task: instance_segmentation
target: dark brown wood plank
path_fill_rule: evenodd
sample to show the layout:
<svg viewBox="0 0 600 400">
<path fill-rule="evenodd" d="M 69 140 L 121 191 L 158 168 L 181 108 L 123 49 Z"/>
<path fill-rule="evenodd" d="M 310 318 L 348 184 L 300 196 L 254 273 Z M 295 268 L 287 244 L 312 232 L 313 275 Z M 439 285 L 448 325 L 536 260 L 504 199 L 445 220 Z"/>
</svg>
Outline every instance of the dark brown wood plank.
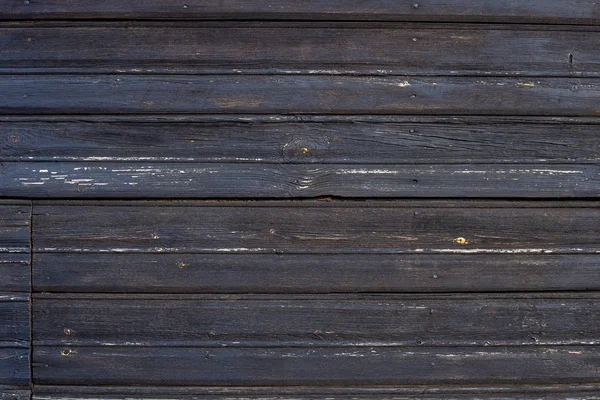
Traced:
<svg viewBox="0 0 600 400">
<path fill-rule="evenodd" d="M 347 73 L 376 74 L 493 74 L 528 76 L 598 76 L 600 72 L 600 58 L 597 51 L 600 40 L 599 28 L 555 28 L 551 30 L 535 26 L 408 24 L 381 24 L 247 23 L 150 23 L 77 23 L 54 22 L 34 24 L 0 24 L 0 42 L 4 48 L 0 56 L 0 72 L 39 72 L 60 71 L 64 72 L 199 73 L 232 73 L 251 72 L 333 74 Z"/>
<path fill-rule="evenodd" d="M 382 387 L 123 387 L 63 386 L 54 386 L 36 385 L 33 400 L 123 399 L 145 399 L 149 397 L 155 399 L 195 399 L 199 397 L 212 400 L 220 399 L 285 400 L 299 399 L 304 400 L 316 400 L 326 398 L 334 400 L 349 399 L 378 399 L 405 400 L 416 399 L 439 400 L 512 400 L 516 398 L 527 400 L 538 400 L 542 398 L 552 400 L 563 400 L 567 398 L 574 400 L 599 400 L 597 395 L 599 388 L 597 384 L 555 384 L 551 385 L 486 385 L 482 387 L 445 385 Z"/>
<path fill-rule="evenodd" d="M 442 253 L 465 254 L 490 253 L 504 254 L 527 253 L 598 253 L 600 207 L 575 208 L 559 203 L 555 206 L 533 203 L 536 208 L 520 207 L 521 202 L 504 202 L 501 208 L 482 208 L 493 204 L 473 202 L 394 202 L 380 203 L 332 201 L 300 202 L 224 202 L 198 202 L 192 207 L 166 206 L 151 202 L 133 203 L 128 206 L 111 206 L 111 202 L 101 203 L 105 206 L 35 205 L 33 241 L 35 252 L 102 252 L 251 253 Z"/>
<path fill-rule="evenodd" d="M 31 163 L 7 162 L 2 169 L 0 183 L 3 187 L 3 195 L 36 198 L 274 198 L 293 198 L 331 196 L 362 198 L 369 197 L 438 197 L 505 198 L 510 197 L 547 198 L 597 198 L 600 194 L 600 165 L 577 165 L 501 164 L 481 165 L 459 164 L 454 165 L 340 164 L 268 164 L 246 163 L 223 164 L 207 163 L 123 163 L 73 162 L 55 163 L 49 162 Z"/>
<path fill-rule="evenodd" d="M 184 3 L 176 3 L 166 0 L 126 2 L 116 0 L 54 1 L 39 2 L 3 2 L 0 11 L 0 19 L 83 19 L 93 18 L 130 19 L 134 18 L 227 19 L 292 19 L 392 20 L 506 22 L 571 23 L 600 24 L 600 11 L 594 0 L 561 1 L 557 0 L 537 0 L 525 2 L 502 0 L 492 2 L 472 0 L 444 0 L 398 1 L 372 0 L 368 1 L 352 0 L 336 3 L 325 0 L 314 0 L 309 2 L 297 0 L 280 1 L 275 4 L 265 0 L 231 0 L 215 2 L 209 2 L 201 0 L 188 0 Z"/>
<path fill-rule="evenodd" d="M 351 292 L 441 292 L 460 291 L 464 292 L 513 291 L 600 290 L 600 258 L 596 255 L 511 254 L 437 255 L 335 254 L 298 255 L 244 254 L 96 254 L 35 253 L 34 258 L 33 283 L 35 291 L 51 292 L 196 293 L 308 293 Z"/>
<path fill-rule="evenodd" d="M 599 116 L 600 86 L 596 79 L 538 78 L 534 79 L 471 77 L 368 77 L 346 76 L 287 76 L 255 75 L 247 76 L 213 75 L 192 76 L 182 75 L 74 75 L 34 75 L 14 76 L 0 76 L 0 114 L 129 114 L 158 113 L 239 113 L 262 114 L 272 113 L 343 114 L 508 115 Z"/>
<path fill-rule="evenodd" d="M 3 385 L 8 387 L 29 386 L 29 349 L 13 347 L 0 347 L 0 389 Z"/>
<path fill-rule="evenodd" d="M 173 298 L 156 295 L 128 297 L 101 296 L 90 298 L 56 295 L 33 299 L 33 345 L 107 346 L 135 344 L 147 346 L 235 346 L 277 347 L 295 345 L 300 347 L 354 345 L 358 343 L 385 346 L 521 345 L 534 343 L 544 345 L 600 344 L 600 316 L 597 312 L 598 296 L 582 294 L 569 296 L 548 294 L 544 296 L 440 295 L 382 296 L 357 295 L 349 296 L 331 295 L 295 297 L 275 296 L 232 296 L 219 299 L 189 296 Z"/>
<path fill-rule="evenodd" d="M 0 122 L 0 148 L 4 161 L 61 161 L 178 162 L 227 163 L 246 162 L 269 163 L 359 163 L 377 164 L 410 163 L 428 164 L 437 163 L 506 163 L 567 164 L 600 163 L 600 143 L 598 136 L 600 124 L 573 123 L 568 119 L 558 119 L 509 121 L 492 117 L 485 121 L 475 118 L 441 121 L 429 118 L 390 118 L 373 120 L 356 118 L 344 120 L 334 119 L 280 120 L 261 117 L 232 117 L 224 121 L 210 120 L 183 122 L 175 118 L 159 120 L 135 119 L 129 122 L 94 119 L 83 121 L 12 121 Z"/>
<path fill-rule="evenodd" d="M 27 295 L 0 293 L 0 347 L 29 347 L 30 329 L 29 300 Z"/>
<path fill-rule="evenodd" d="M 33 373 L 36 383 L 43 384 L 128 385 L 132 384 L 177 385 L 385 385 L 444 383 L 465 384 L 597 382 L 599 377 L 600 348 L 593 346 L 560 346 L 474 347 L 426 348 L 418 347 L 411 349 L 390 347 L 294 348 L 200 348 L 170 347 L 160 348 L 107 346 L 103 347 L 35 347 Z"/>
</svg>

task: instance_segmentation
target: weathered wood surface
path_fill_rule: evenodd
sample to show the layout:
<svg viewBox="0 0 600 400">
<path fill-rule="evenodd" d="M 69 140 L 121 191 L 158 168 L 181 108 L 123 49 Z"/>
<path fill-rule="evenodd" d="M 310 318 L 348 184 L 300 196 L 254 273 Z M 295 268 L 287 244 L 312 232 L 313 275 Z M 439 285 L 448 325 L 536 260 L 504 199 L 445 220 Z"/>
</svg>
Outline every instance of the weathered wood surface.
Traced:
<svg viewBox="0 0 600 400">
<path fill-rule="evenodd" d="M 472 255 L 450 254 L 415 255 L 375 254 L 178 254 L 124 254 L 36 253 L 34 257 L 33 285 L 35 291 L 47 292 L 152 293 L 320 293 L 343 292 L 454 292 L 592 290 L 600 290 L 600 260 L 596 254 L 476 254 Z"/>
<path fill-rule="evenodd" d="M 24 195 L 31 198 L 251 198 L 300 198 L 326 196 L 353 197 L 443 197 L 499 198 L 514 197 L 545 198 L 595 198 L 600 196 L 600 165 L 563 165 L 541 166 L 536 164 L 498 165 L 409 165 L 303 164 L 219 164 L 179 163 L 171 164 L 149 163 L 102 163 L 92 162 L 42 163 L 7 163 L 3 166 L 1 179 L 5 195 L 13 196 Z"/>
<path fill-rule="evenodd" d="M 3 389 L 0 385 L 0 400 L 30 400 L 31 396 L 31 394 L 29 390 L 19 390 Z"/>
<path fill-rule="evenodd" d="M 597 80 L 589 78 L 534 78 L 446 77 L 312 76 L 249 75 L 245 76 L 214 75 L 4 75 L 0 76 L 0 114 L 80 114 L 211 113 L 290 114 L 405 114 L 444 115 L 460 114 L 469 115 L 600 116 L 600 86 Z"/>
<path fill-rule="evenodd" d="M 286 347 L 271 348 L 133 347 L 108 346 L 75 348 L 59 346 L 55 347 L 35 347 L 33 355 L 33 372 L 38 384 L 109 385 L 264 385 L 385 385 L 453 383 L 457 384 L 542 383 L 597 382 L 599 378 L 600 349 L 596 346 L 436 347 L 406 349 L 394 347 L 314 347 L 308 348 Z"/>
<path fill-rule="evenodd" d="M 441 295 L 236 295 L 55 295 L 37 295 L 34 301 L 34 346 L 50 345 L 93 346 L 109 345 L 241 347 L 280 347 L 284 346 L 319 347 L 348 345 L 353 346 L 446 346 L 469 345 L 493 346 L 502 345 L 580 345 L 600 344 L 600 316 L 597 312 L 598 295 L 592 294 L 560 295 L 555 294 Z"/>
<path fill-rule="evenodd" d="M 221 253 L 328 253 L 332 254 L 351 253 L 502 254 L 535 253 L 594 254 L 600 251 L 599 228 L 600 209 L 595 202 L 429 201 L 301 201 L 293 202 L 277 201 L 265 202 L 207 201 L 170 203 L 146 202 L 113 203 L 107 202 L 39 203 L 35 205 L 33 240 L 34 252 Z"/>
<path fill-rule="evenodd" d="M 290 0 L 280 1 L 276 3 L 264 0 L 232 0 L 213 2 L 202 0 L 188 0 L 184 3 L 177 3 L 167 0 L 148 0 L 132 2 L 124 2 L 116 0 L 105 0 L 25 2 L 15 2 L 4 0 L 0 5 L 0 19 L 91 19 L 95 18 L 108 19 L 155 19 L 166 18 L 189 19 L 274 19 L 345 20 L 456 21 L 491 22 L 531 22 L 551 24 L 600 24 L 600 11 L 595 0 L 582 0 L 560 1 L 537 0 L 524 2 L 516 2 L 508 0 L 489 1 L 467 0 L 425 0 L 421 1 L 407 0 L 390 2 L 385 0 L 353 0 L 332 3 L 326 0 L 314 0 L 310 1 Z"/>
<path fill-rule="evenodd" d="M 600 120 L 567 118 L 411 117 L 317 117 L 313 116 L 291 117 L 278 116 L 166 117 L 128 117 L 114 118 L 102 117 L 28 118 L 4 117 L 0 122 L 0 149 L 3 161 L 48 161 L 107 162 L 224 163 L 367 164 L 519 164 L 600 164 Z"/>
<path fill-rule="evenodd" d="M 2 387 L 4 386 L 8 388 L 17 388 L 21 386 L 29 387 L 30 370 L 29 361 L 29 349 L 20 347 L 3 347 L 0 341 L 0 394 L 3 390 Z"/>
<path fill-rule="evenodd" d="M 30 330 L 29 299 L 27 295 L 8 293 L 0 293 L 0 347 L 18 347 L 29 348 L 29 343 Z"/>
<path fill-rule="evenodd" d="M 146 22 L 133 24 L 129 22 L 95 22 L 81 23 L 50 22 L 46 23 L 0 23 L 0 43 L 3 47 L 0 59 L 2 72 L 89 72 L 172 73 L 243 73 L 366 74 L 464 74 L 477 75 L 494 74 L 528 76 L 599 76 L 600 60 L 597 49 L 600 44 L 600 33 L 597 27 L 559 27 L 498 25 L 412 24 L 400 23 L 376 24 L 320 23 L 246 23 L 218 22 L 190 23 Z"/>
<path fill-rule="evenodd" d="M 0 200 L 0 293 L 5 292 L 30 292 L 30 231 L 31 203 L 28 201 L 20 201 Z M 1 188 L 3 195 L 4 187 Z M 0 332 L 0 342 L 2 335 Z"/>
<path fill-rule="evenodd" d="M 223 399 L 280 400 L 316 400 L 326 398 L 334 400 L 351 399 L 375 399 L 408 400 L 414 399 L 431 400 L 512 400 L 516 398 L 527 400 L 537 400 L 541 398 L 553 400 L 563 400 L 567 398 L 575 400 L 600 400 L 598 394 L 599 386 L 595 384 L 556 384 L 554 385 L 487 385 L 483 388 L 430 385 L 426 386 L 366 387 L 186 387 L 129 387 L 55 386 L 36 385 L 34 400 L 120 399 L 124 398 L 140 400 L 150 397 L 154 399 L 195 399 L 199 397 L 211 400 Z"/>
</svg>

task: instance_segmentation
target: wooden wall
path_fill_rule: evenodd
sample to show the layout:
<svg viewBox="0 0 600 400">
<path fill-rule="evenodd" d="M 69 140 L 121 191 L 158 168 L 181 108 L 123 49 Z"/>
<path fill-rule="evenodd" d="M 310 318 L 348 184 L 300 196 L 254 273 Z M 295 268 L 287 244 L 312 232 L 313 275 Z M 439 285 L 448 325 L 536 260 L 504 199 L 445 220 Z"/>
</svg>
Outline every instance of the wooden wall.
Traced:
<svg viewBox="0 0 600 400">
<path fill-rule="evenodd" d="M 426 400 L 600 399 L 600 5 L 594 0 L 475 1 L 471 0 L 229 1 L 0 0 L 0 400 L 235 399 L 273 400 L 362 399 Z"/>
</svg>

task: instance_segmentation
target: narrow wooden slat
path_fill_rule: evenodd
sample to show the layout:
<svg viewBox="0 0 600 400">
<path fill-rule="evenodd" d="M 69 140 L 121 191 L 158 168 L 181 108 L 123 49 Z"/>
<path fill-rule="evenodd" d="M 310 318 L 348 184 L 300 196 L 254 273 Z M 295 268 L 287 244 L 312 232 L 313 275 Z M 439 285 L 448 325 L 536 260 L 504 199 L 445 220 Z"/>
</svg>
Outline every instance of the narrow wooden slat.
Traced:
<svg viewBox="0 0 600 400">
<path fill-rule="evenodd" d="M 600 352 L 597 346 L 516 347 L 446 348 L 415 348 L 408 352 L 405 348 L 375 347 L 345 348 L 200 348 L 144 348 L 107 346 L 70 348 L 60 347 L 35 347 L 33 373 L 37 383 L 47 384 L 126 385 L 132 384 L 179 385 L 385 385 L 444 383 L 465 384 L 597 382 L 599 377 L 598 365 Z"/>
<path fill-rule="evenodd" d="M 124 23 L 105 23 L 69 24 L 61 23 L 7 24 L 0 25 L 0 43 L 2 47 L 0 71 L 9 72 L 16 71 L 113 72 L 164 72 L 224 73 L 257 72 L 408 74 L 497 74 L 531 76 L 596 76 L 600 74 L 600 59 L 596 51 L 600 38 L 597 28 L 575 28 L 551 30 L 534 26 L 409 24 L 345 24 L 217 23 Z"/>
<path fill-rule="evenodd" d="M 0 271 L 10 268 L 18 268 L 7 264 L 14 263 L 29 263 L 30 239 L 30 229 L 31 203 L 28 201 L 18 201 L 4 200 L 0 199 Z M 0 274 L 0 291 L 8 290 L 8 286 L 12 286 L 14 282 L 13 277 L 14 273 L 11 269 L 7 276 Z M 3 164 L 0 168 L 0 175 L 4 173 Z M 0 185 L 2 188 L 2 195 L 6 196 L 3 185 Z M 6 281 L 6 288 L 3 281 Z"/>
<path fill-rule="evenodd" d="M 445 385 L 382 387 L 112 387 L 74 386 L 54 386 L 36 385 L 33 398 L 37 400 L 122 399 L 142 399 L 150 397 L 154 399 L 195 399 L 199 397 L 212 400 L 220 399 L 285 400 L 299 399 L 304 400 L 314 400 L 328 398 L 334 400 L 351 399 L 379 399 L 383 398 L 397 400 L 421 399 L 434 400 L 511 400 L 515 398 L 527 400 L 537 400 L 541 398 L 553 400 L 563 400 L 567 398 L 575 400 L 598 400 L 598 385 L 592 384 L 554 385 L 486 385 L 482 387 Z"/>
<path fill-rule="evenodd" d="M 400 297 L 391 295 L 381 296 L 322 296 L 316 299 L 309 296 L 296 298 L 282 296 L 262 297 L 243 296 L 215 300 L 190 297 L 175 299 L 153 295 L 132 298 L 107 296 L 90 299 L 57 295 L 35 299 L 33 305 L 33 338 L 36 344 L 71 345 L 160 345 L 212 346 L 253 344 L 258 347 L 291 344 L 304 347 L 361 343 L 386 346 L 399 345 L 507 345 L 539 343 L 546 344 L 600 344 L 600 315 L 596 312 L 598 297 L 583 294 L 572 296 L 548 295 L 544 297 L 509 297 L 448 295 Z"/>
<path fill-rule="evenodd" d="M 237 252 L 288 253 L 449 253 L 461 254 L 488 253 L 510 254 L 519 253 L 595 253 L 599 251 L 598 242 L 600 209 L 584 202 L 585 209 L 558 203 L 554 206 L 527 202 L 497 202 L 504 207 L 494 208 L 493 203 L 463 202 L 385 202 L 381 203 L 332 201 L 300 202 L 225 202 L 197 202 L 188 207 L 166 206 L 155 203 L 128 203 L 133 206 L 111 206 L 111 202 L 101 203 L 103 207 L 79 205 L 41 204 L 35 206 L 33 241 L 35 252 L 122 252 L 233 253 Z"/>
<path fill-rule="evenodd" d="M 178 293 L 317 293 L 340 292 L 402 292 L 461 291 L 465 292 L 512 291 L 600 290 L 600 258 L 596 255 L 513 254 L 509 256 L 497 254 L 453 255 L 393 255 L 331 254 L 309 255 L 227 254 L 93 254 L 37 253 L 34 257 L 33 285 L 35 291 L 50 292 Z"/>
<path fill-rule="evenodd" d="M 374 120 L 355 118 L 345 120 L 304 118 L 300 121 L 287 120 L 281 121 L 258 117 L 232 117 L 223 121 L 206 120 L 194 122 L 182 122 L 173 117 L 150 121 L 136 118 L 129 122 L 94 119 L 83 121 L 12 121 L 0 122 L 0 150 L 3 154 L 3 161 L 63 161 L 178 162 L 227 163 L 246 162 L 269 163 L 354 163 L 379 164 L 410 163 L 428 164 L 437 163 L 534 163 L 539 164 L 600 163 L 600 143 L 597 138 L 600 125 L 594 124 L 573 123 L 569 119 L 521 120 L 463 118 L 459 120 L 436 121 L 429 118 L 383 118 Z"/>
<path fill-rule="evenodd" d="M 500 0 L 494 2 L 471 0 L 425 0 L 417 1 L 353 0 L 332 3 L 326 0 L 314 0 L 310 1 L 290 0 L 280 1 L 276 4 L 265 0 L 231 0 L 215 2 L 209 2 L 202 0 L 188 0 L 184 3 L 176 3 L 166 0 L 126 2 L 115 0 L 95 0 L 72 1 L 18 2 L 3 2 L 0 11 L 0 19 L 88 19 L 95 18 L 112 19 L 153 18 L 212 19 L 315 19 L 372 20 L 390 20 L 508 22 L 571 23 L 600 24 L 600 13 L 596 2 L 589 0 L 561 1 L 557 0 L 538 0 L 523 2 Z"/>
<path fill-rule="evenodd" d="M 0 388 L 2 385 L 14 387 L 23 386 L 29 386 L 29 349 L 10 347 L 0 347 Z"/>
<path fill-rule="evenodd" d="M 546 198 L 595 198 L 600 196 L 600 167 L 596 165 L 541 165 L 536 164 L 486 165 L 459 164 L 455 165 L 412 165 L 303 164 L 267 164 L 133 163 L 68 162 L 64 163 L 14 163 L 5 163 L 0 181 L 4 195 L 37 198 L 289 198 L 328 196 L 351 197 L 469 197 L 473 198 L 490 197 L 500 198 L 513 197 Z"/>
<path fill-rule="evenodd" d="M 514 115 L 599 116 L 600 87 L 595 79 L 540 78 L 532 79 L 505 78 L 423 77 L 288 76 L 254 75 L 250 76 L 212 75 L 195 76 L 177 75 L 162 76 L 158 75 L 76 75 L 0 76 L 0 114 L 104 114 L 157 113 L 242 113 L 259 114 L 274 113 L 343 114 Z"/>
<path fill-rule="evenodd" d="M 16 390 L 4 389 L 0 387 L 0 400 L 30 400 L 31 396 L 31 395 L 30 391 L 26 390 Z"/>
<path fill-rule="evenodd" d="M 26 295 L 20 295 L 0 293 L 0 347 L 23 347 L 27 348 L 29 344 L 30 332 L 30 324 L 29 303 Z"/>
</svg>

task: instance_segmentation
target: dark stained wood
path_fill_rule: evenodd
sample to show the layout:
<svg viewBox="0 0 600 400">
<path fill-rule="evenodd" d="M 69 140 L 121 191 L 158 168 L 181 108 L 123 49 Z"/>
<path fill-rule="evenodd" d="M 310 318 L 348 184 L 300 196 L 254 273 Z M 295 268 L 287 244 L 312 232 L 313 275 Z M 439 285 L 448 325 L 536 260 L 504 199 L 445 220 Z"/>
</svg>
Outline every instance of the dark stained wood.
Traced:
<svg viewBox="0 0 600 400">
<path fill-rule="evenodd" d="M 29 262 L 30 236 L 29 228 L 30 226 L 31 206 L 29 201 L 13 201 L 0 199 L 0 263 L 9 262 Z M 5 195 L 4 188 L 2 185 L 3 195 Z M 2 166 L 0 166 L 0 175 L 2 172 Z M 0 291 L 2 285 L 0 282 Z"/>
<path fill-rule="evenodd" d="M 304 400 L 316 400 L 326 398 L 334 400 L 351 399 L 379 399 L 383 398 L 395 400 L 423 399 L 432 400 L 450 399 L 463 400 L 512 400 L 516 398 L 527 400 L 537 400 L 541 398 L 553 400 L 563 400 L 567 398 L 575 400 L 599 400 L 597 395 L 599 388 L 597 384 L 555 384 L 551 385 L 488 385 L 481 387 L 446 385 L 379 387 L 113 387 L 73 386 L 54 386 L 36 385 L 33 400 L 115 399 L 119 398 L 136 399 L 145 399 L 149 397 L 155 399 L 195 399 L 200 398 L 212 400 L 220 399 L 285 400 L 299 399 Z"/>
<path fill-rule="evenodd" d="M 4 389 L 0 387 L 0 400 L 29 400 L 31 395 L 30 391 L 26 390 L 14 390 Z"/>
<path fill-rule="evenodd" d="M 259 164 L 143 163 L 100 163 L 96 162 L 34 163 L 6 162 L 0 178 L 4 194 L 10 196 L 26 196 L 32 198 L 270 198 L 300 198 L 326 196 L 353 197 L 443 197 L 499 198 L 514 197 L 545 198 L 596 198 L 600 196 L 600 165 L 562 165 L 512 164 L 472 165 L 468 164 L 438 165 L 303 164 Z"/>
<path fill-rule="evenodd" d="M 246 202 L 217 201 L 182 203 L 134 202 L 117 205 L 111 202 L 61 204 L 57 203 L 35 204 L 33 240 L 35 252 L 221 253 L 343 253 L 506 254 L 595 253 L 600 251 L 598 221 L 600 210 L 595 202 L 549 203 L 535 202 L 429 201 L 354 202 L 350 201 Z"/>
<path fill-rule="evenodd" d="M 424 0 L 420 1 L 352 0 L 332 3 L 326 0 L 313 0 L 308 2 L 297 0 L 286 0 L 275 3 L 264 0 L 232 0 L 213 2 L 202 0 L 188 0 L 184 3 L 165 0 L 148 0 L 132 2 L 113 0 L 58 1 L 54 0 L 41 2 L 14 2 L 4 1 L 0 10 L 0 18 L 7 19 L 80 19 L 97 18 L 126 19 L 139 18 L 218 19 L 302 19 L 331 20 L 335 19 L 348 20 L 398 20 L 508 22 L 569 23 L 600 24 L 600 12 L 596 3 L 592 0 L 563 1 L 555 0 L 538 0 L 523 2 L 500 0 L 491 2 L 472 0 Z"/>
<path fill-rule="evenodd" d="M 2 292 L 30 292 L 30 287 L 30 229 L 31 203 L 27 201 L 0 200 L 0 302 L 3 297 Z M 2 334 L 0 333 L 0 341 L 2 341 Z M 0 332 L 2 331 L 2 326 L 0 326 Z M 2 168 L 0 165 L 0 175 Z"/>
<path fill-rule="evenodd" d="M 16 347 L 3 347 L 0 343 L 0 393 L 3 391 L 2 386 L 17 388 L 19 386 L 29 386 L 29 349 Z M 13 395 L 14 393 L 9 392 L 9 395 Z M 4 400 L 1 396 L 0 394 L 0 399 Z"/>
<path fill-rule="evenodd" d="M 174 72 L 199 73 L 231 73 L 254 72 L 328 74 L 353 73 L 388 74 L 494 74 L 529 76 L 598 76 L 600 72 L 600 58 L 597 51 L 600 40 L 598 28 L 552 28 L 532 26 L 496 25 L 390 24 L 240 23 L 182 23 L 121 22 L 81 23 L 50 22 L 46 23 L 0 24 L 0 42 L 3 46 L 0 71 L 32 71 L 95 72 L 170 73 Z"/>
<path fill-rule="evenodd" d="M 379 347 L 244 348 L 128 347 L 109 346 L 100 347 L 41 347 L 34 348 L 33 371 L 37 383 L 44 384 L 129 385 L 133 384 L 168 385 L 317 385 L 392 385 L 415 384 L 468 384 L 597 382 L 599 377 L 600 348 L 594 346 L 450 347 L 413 348 Z"/>
<path fill-rule="evenodd" d="M 44 75 L 0 76 L 0 114 L 132 114 L 155 113 L 239 113 L 262 114 L 272 113 L 293 114 L 409 114 L 442 115 L 463 114 L 468 115 L 599 116 L 600 86 L 595 79 L 445 77 L 284 76 L 260 75 L 235 76 L 223 75 Z"/>
<path fill-rule="evenodd" d="M 218 120 L 208 117 L 199 120 L 183 121 L 175 117 L 151 118 L 133 118 L 129 121 L 118 120 L 108 121 L 104 118 L 60 120 L 44 119 L 33 121 L 15 119 L 0 121 L 0 148 L 4 161 L 38 161 L 169 162 L 234 163 L 238 162 L 279 163 L 380 164 L 409 163 L 429 164 L 436 163 L 494 163 L 579 164 L 600 162 L 599 122 L 556 118 L 539 119 L 475 118 L 387 117 L 374 118 L 348 117 L 304 117 L 295 119 L 263 116 L 241 117 L 232 116 Z"/>
<path fill-rule="evenodd" d="M 8 262 L 5 260 L 0 261 L 0 292 L 29 292 L 30 290 L 31 268 L 28 262 Z M 16 258 L 21 258 L 27 254 L 16 254 Z M 26 257 L 29 257 L 28 253 Z M 14 257 L 8 257 L 9 259 Z"/>
<path fill-rule="evenodd" d="M 242 254 L 120 254 L 35 253 L 33 283 L 35 291 L 50 292 L 180 293 L 300 293 L 357 292 L 437 292 L 460 291 L 464 292 L 513 291 L 600 290 L 600 261 L 598 255 L 568 254 L 563 255 L 545 254 L 506 254 L 443 255 L 329 254 L 302 255 Z"/>
<path fill-rule="evenodd" d="M 514 295 L 420 295 L 361 295 L 247 296 L 139 295 L 81 296 L 66 295 L 36 296 L 33 305 L 33 338 L 35 345 L 125 345 L 133 343 L 148 346 L 234 346 L 279 347 L 289 345 L 308 347 L 362 344 L 408 346 L 501 345 L 544 344 L 600 344 L 600 316 L 597 312 L 598 295 L 588 294 L 570 296 L 551 294 L 526 296 Z"/>
<path fill-rule="evenodd" d="M 23 347 L 27 348 L 29 344 L 30 329 L 29 300 L 28 296 L 16 294 L 0 293 L 0 347 Z"/>
</svg>

